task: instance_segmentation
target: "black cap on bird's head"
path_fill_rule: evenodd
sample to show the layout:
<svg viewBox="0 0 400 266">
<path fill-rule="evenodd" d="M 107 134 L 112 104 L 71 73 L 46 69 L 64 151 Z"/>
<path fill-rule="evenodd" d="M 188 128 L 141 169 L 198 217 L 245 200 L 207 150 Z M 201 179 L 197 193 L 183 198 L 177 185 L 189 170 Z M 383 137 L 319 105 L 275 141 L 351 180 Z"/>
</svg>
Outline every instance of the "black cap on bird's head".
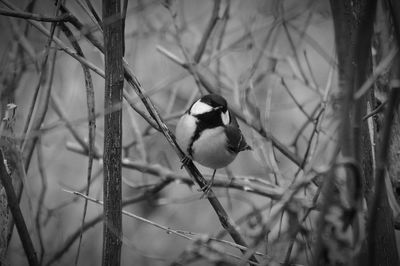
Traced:
<svg viewBox="0 0 400 266">
<path fill-rule="evenodd" d="M 227 101 L 221 96 L 217 94 L 209 94 L 202 97 L 192 104 L 193 105 L 189 108 L 188 113 L 196 116 L 197 115 L 205 114 L 206 113 L 218 111 L 220 113 L 227 113 L 228 108 L 227 105 Z"/>
<path fill-rule="evenodd" d="M 204 96 L 199 100 L 202 102 L 209 105 L 210 106 L 215 109 L 219 109 L 220 108 L 222 112 L 226 112 L 227 108 L 227 101 L 221 96 L 217 94 L 209 94 Z"/>
</svg>

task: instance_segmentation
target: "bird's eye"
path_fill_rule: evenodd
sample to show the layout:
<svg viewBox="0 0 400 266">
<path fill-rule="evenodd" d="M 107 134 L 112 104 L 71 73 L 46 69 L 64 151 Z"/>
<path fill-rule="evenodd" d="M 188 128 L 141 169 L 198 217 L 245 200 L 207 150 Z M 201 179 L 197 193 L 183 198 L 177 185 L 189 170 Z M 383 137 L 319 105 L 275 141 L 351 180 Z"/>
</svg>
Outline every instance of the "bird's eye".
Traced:
<svg viewBox="0 0 400 266">
<path fill-rule="evenodd" d="M 223 123 L 225 126 L 229 124 L 230 122 L 230 118 L 229 111 L 225 111 L 227 112 L 221 112 L 221 119 Z"/>
</svg>

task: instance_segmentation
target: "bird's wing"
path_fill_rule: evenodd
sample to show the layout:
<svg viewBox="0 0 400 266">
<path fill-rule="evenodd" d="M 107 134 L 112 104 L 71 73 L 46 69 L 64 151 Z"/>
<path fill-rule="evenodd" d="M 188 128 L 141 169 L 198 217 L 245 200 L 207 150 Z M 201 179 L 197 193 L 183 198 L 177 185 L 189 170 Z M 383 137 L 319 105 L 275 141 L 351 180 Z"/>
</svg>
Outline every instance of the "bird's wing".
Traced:
<svg viewBox="0 0 400 266">
<path fill-rule="evenodd" d="M 239 153 L 240 151 L 249 150 L 252 148 L 247 144 L 245 139 L 241 131 L 237 122 L 236 118 L 231 113 L 231 123 L 225 127 L 227 138 L 227 144 L 228 150 L 234 153 Z"/>
</svg>

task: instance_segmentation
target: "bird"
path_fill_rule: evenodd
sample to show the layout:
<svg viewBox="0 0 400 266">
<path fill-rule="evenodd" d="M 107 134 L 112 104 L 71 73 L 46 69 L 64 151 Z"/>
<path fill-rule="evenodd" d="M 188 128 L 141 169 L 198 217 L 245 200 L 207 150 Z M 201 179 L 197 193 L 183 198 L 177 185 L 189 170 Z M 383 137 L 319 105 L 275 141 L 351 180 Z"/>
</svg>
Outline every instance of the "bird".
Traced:
<svg viewBox="0 0 400 266">
<path fill-rule="evenodd" d="M 226 99 L 220 95 L 216 94 L 207 94 L 196 100 L 184 114 L 180 118 L 177 124 L 175 132 L 177 143 L 186 156 L 180 161 L 185 165 L 190 159 L 204 166 L 214 170 L 210 182 L 200 189 L 207 195 L 213 183 L 216 170 L 225 167 L 234 161 L 239 152 L 253 149 L 247 143 L 239 127 L 239 125 L 234 115 L 230 112 Z"/>
</svg>

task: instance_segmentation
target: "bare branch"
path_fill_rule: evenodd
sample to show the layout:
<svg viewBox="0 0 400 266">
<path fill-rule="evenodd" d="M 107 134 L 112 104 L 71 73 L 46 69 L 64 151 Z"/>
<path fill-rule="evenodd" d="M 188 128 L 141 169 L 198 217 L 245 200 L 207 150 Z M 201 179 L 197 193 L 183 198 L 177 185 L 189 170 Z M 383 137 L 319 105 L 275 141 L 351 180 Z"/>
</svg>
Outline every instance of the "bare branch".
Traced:
<svg viewBox="0 0 400 266">
<path fill-rule="evenodd" d="M 3 186 L 6 191 L 8 206 L 13 216 L 21 241 L 23 247 L 27 257 L 30 266 L 34 266 L 39 265 L 36 253 L 30 236 L 19 205 L 19 202 L 14 190 L 9 174 L 4 164 L 4 159 L 3 152 L 0 148 L 0 178 Z"/>
<path fill-rule="evenodd" d="M 17 12 L 9 10 L 0 9 L 0 15 L 8 16 L 13 17 L 38 21 L 47 22 L 66 22 L 70 21 L 71 17 L 72 16 L 68 14 L 64 14 L 57 17 L 51 18 L 53 17 L 46 17 L 42 15 L 38 14 L 29 13 L 23 12 Z"/>
</svg>

